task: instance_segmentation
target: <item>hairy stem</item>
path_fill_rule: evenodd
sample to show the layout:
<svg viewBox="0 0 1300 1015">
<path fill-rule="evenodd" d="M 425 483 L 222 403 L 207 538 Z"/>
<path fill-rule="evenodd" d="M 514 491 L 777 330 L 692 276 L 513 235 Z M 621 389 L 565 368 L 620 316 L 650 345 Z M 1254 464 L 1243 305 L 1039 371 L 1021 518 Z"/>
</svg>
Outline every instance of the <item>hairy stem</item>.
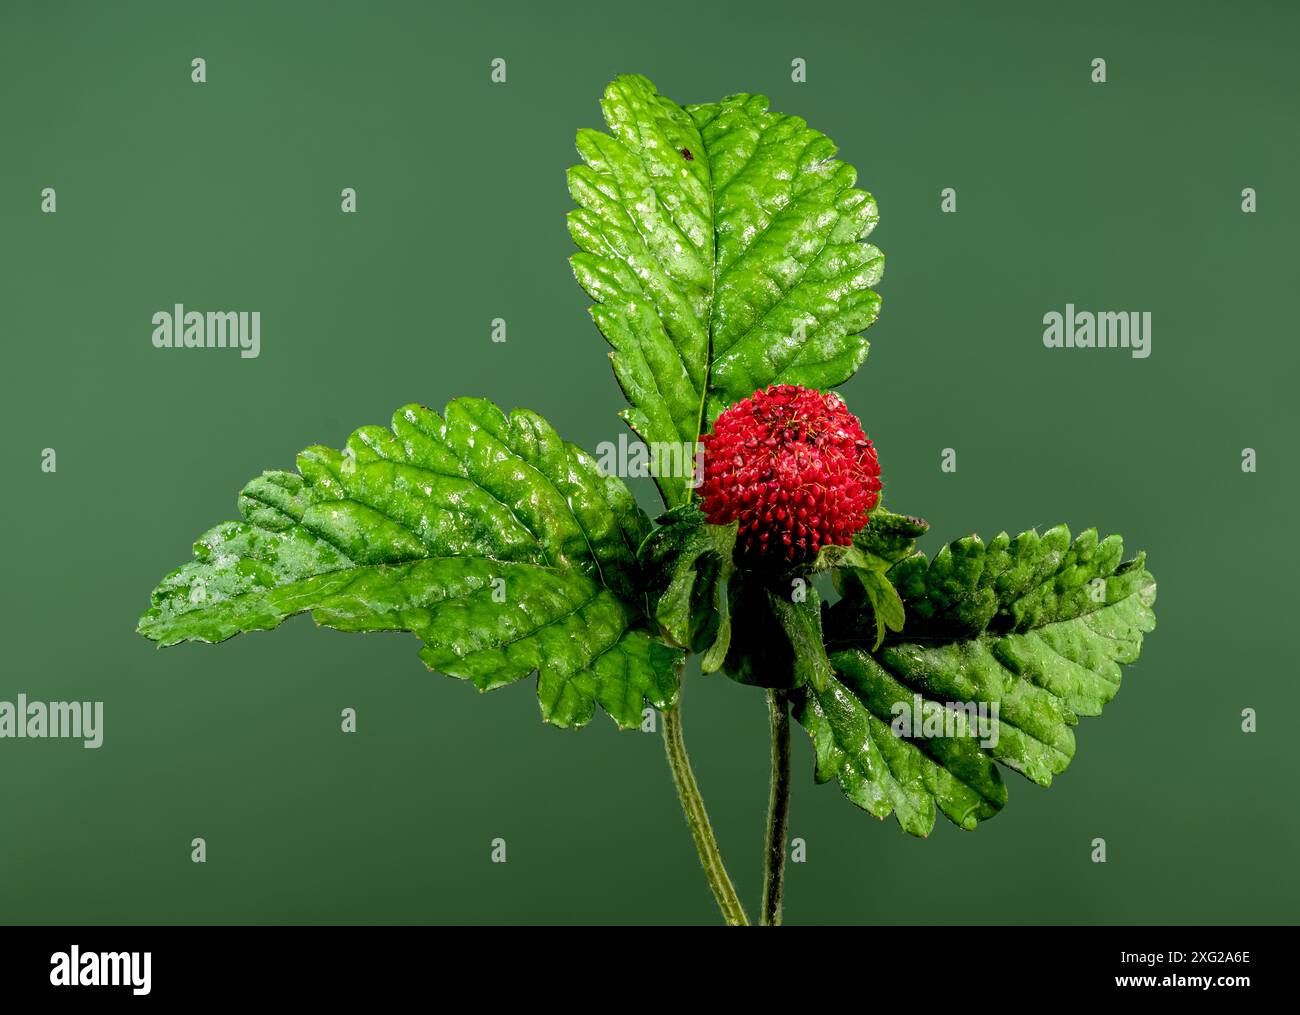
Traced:
<svg viewBox="0 0 1300 1015">
<path fill-rule="evenodd" d="M 728 925 L 733 926 L 747 926 L 749 921 L 731 880 L 725 868 L 718 845 L 687 755 L 682 733 L 681 705 L 680 696 L 676 708 L 662 712 L 663 730 L 668 761 L 681 804 L 692 833 L 700 860 L 710 887 Z"/>
<path fill-rule="evenodd" d="M 781 922 L 790 792 L 790 728 L 788 692 L 773 688 L 768 693 L 768 700 L 771 736 L 771 768 L 761 915 L 761 924 L 765 926 L 779 926 Z"/>
</svg>

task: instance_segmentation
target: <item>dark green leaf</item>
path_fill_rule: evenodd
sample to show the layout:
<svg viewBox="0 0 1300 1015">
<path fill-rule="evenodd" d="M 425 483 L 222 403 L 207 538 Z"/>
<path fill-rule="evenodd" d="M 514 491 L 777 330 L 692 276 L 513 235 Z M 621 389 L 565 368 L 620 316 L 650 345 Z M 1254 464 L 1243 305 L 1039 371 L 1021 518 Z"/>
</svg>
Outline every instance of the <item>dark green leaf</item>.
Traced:
<svg viewBox="0 0 1300 1015">
<path fill-rule="evenodd" d="M 1100 542 L 1092 529 L 1072 541 L 1063 526 L 1041 535 L 1031 531 L 1012 539 L 1003 533 L 986 546 L 974 536 L 953 542 L 929 562 L 921 555 L 906 558 L 889 572 L 907 610 L 905 628 L 873 653 L 844 623 L 830 634 L 836 678 L 825 693 L 798 692 L 795 714 L 808 730 L 817 749 L 819 781 L 836 776 L 852 801 L 880 818 L 895 811 L 902 826 L 915 835 L 929 834 L 936 808 L 965 829 L 997 812 L 1006 798 L 994 761 L 1046 787 L 1071 762 L 1075 747 L 1072 729 L 1080 716 L 1096 716 L 1118 691 L 1121 664 L 1137 661 L 1144 633 L 1154 629 L 1155 582 L 1140 557 L 1122 564 L 1122 542 L 1115 536 Z M 941 714 L 946 706 L 984 705 L 986 720 L 998 706 L 996 722 L 972 735 L 973 714 L 958 712 L 938 736 L 913 728 L 911 737 L 891 729 L 903 704 L 914 714 L 919 702 L 922 713 Z"/>
<path fill-rule="evenodd" d="M 873 652 L 883 643 L 887 631 L 900 632 L 904 629 L 905 619 L 905 610 L 900 597 L 889 579 L 882 571 L 875 569 L 854 569 L 853 574 L 862 585 L 865 594 L 869 602 L 874 619 L 876 634 L 871 646 Z"/>
<path fill-rule="evenodd" d="M 716 670 L 726 652 L 730 636 L 730 621 L 725 588 L 734 569 L 733 556 L 738 525 L 716 526 L 708 524 L 702 511 L 694 504 L 667 511 L 659 520 L 660 524 L 645 541 L 640 551 L 645 570 L 652 610 L 669 642 L 695 652 L 706 652 L 702 667 L 706 673 Z"/>
<path fill-rule="evenodd" d="M 854 536 L 854 545 L 864 552 L 893 564 L 914 553 L 916 539 L 925 534 L 929 528 L 929 523 L 922 519 L 893 513 L 881 506 L 872 512 L 868 526 Z"/>
<path fill-rule="evenodd" d="M 741 683 L 773 688 L 791 688 L 807 683 L 817 688 L 825 688 L 831 678 L 831 666 L 826 654 L 821 626 L 821 598 L 810 578 L 796 575 L 778 576 L 737 570 L 730 583 L 731 611 L 734 632 L 725 661 L 726 674 Z"/>
<path fill-rule="evenodd" d="M 892 731 L 892 708 L 897 702 L 912 703 L 913 693 L 861 651 L 841 652 L 831 657 L 837 673 L 823 693 L 803 689 L 793 694 L 793 714 L 808 732 L 814 745 L 816 760 L 815 776 L 818 783 L 837 778 L 844 793 L 853 803 L 880 819 L 894 812 L 901 827 L 914 835 L 927 836 L 934 825 L 936 806 L 962 828 L 973 829 L 978 821 L 993 816 L 1005 803 L 1007 791 L 995 764 L 979 747 L 977 741 L 963 735 L 950 738 L 934 737 L 919 741 L 901 738 Z"/>
<path fill-rule="evenodd" d="M 832 546 L 822 550 L 817 561 L 817 569 L 833 568 L 835 585 L 842 598 L 828 610 L 827 627 L 830 637 L 869 639 L 873 650 L 879 647 L 888 631 L 898 632 L 903 629 L 905 614 L 902 602 L 894 586 L 885 576 L 894 564 L 913 552 L 916 538 L 928 531 L 928 522 L 914 517 L 895 514 L 880 506 L 872 513 L 869 525 L 854 536 L 853 544 L 847 547 Z"/>
</svg>

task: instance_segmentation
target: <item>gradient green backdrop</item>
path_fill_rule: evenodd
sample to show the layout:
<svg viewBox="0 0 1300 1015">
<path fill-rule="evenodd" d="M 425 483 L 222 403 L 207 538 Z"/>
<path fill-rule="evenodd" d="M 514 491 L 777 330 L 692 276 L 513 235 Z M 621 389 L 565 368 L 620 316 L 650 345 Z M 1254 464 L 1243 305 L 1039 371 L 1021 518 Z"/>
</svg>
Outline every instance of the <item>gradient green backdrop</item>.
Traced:
<svg viewBox="0 0 1300 1015">
<path fill-rule="evenodd" d="M 105 701 L 105 745 L 0 740 L 0 920 L 11 922 L 713 922 L 716 918 L 655 736 L 617 732 L 605 717 L 574 734 L 541 725 L 531 681 L 485 696 L 422 667 L 413 637 L 328 633 L 302 619 L 225 644 L 156 651 L 132 630 L 158 577 L 188 558 L 193 537 L 234 513 L 240 485 L 311 443 L 340 444 L 355 425 L 385 421 L 399 404 L 473 394 L 542 411 L 566 437 L 587 447 L 618 437 L 620 394 L 569 268 L 564 175 L 576 127 L 600 125 L 597 97 L 615 72 L 642 71 L 682 103 L 756 90 L 830 134 L 880 203 L 884 303 L 867 366 L 843 390 L 879 446 L 892 506 L 931 519 L 930 552 L 947 538 L 1058 523 L 1120 532 L 1159 577 L 1158 627 L 1105 717 L 1081 723 L 1074 765 L 1047 791 L 1012 775 L 1006 812 L 969 834 L 941 821 L 927 842 L 859 813 L 834 786 L 813 786 L 807 738 L 797 730 L 792 835 L 807 840 L 807 862 L 789 869 L 788 921 L 858 923 L 1294 921 L 1297 911 L 1295 600 L 1288 505 L 1296 503 L 1297 64 L 1294 4 L 745 4 L 726 12 L 698 2 L 571 4 L 6 3 L 0 16 L 0 336 L 3 340 L 4 567 L 0 696 Z M 755 906 L 768 761 L 762 694 L 697 672 L 686 686 L 686 737 L 731 870 Z M 173 304 L 263 311 L 262 356 L 152 348 L 150 316 Z M 1065 306 L 1153 312 L 1153 355 L 1043 349 L 1041 316 Z M 358 189 L 359 214 L 340 214 L 342 187 Z M 489 83 L 491 58 L 508 59 L 508 84 Z M 339 711 L 358 709 L 359 733 L 339 732 Z M 508 840 L 508 864 L 488 862 L 492 838 Z M 943 187 L 957 188 L 958 214 L 939 213 Z M 58 188 L 57 215 L 38 211 L 45 186 Z M 508 343 L 488 341 L 493 317 L 508 319 Z M 1108 60 L 1108 83 L 1089 83 L 1092 58 Z M 1242 708 L 1258 709 L 1259 733 L 1240 732 Z M 1107 839 L 1109 863 L 1089 862 L 1093 837 Z M 207 864 L 190 863 L 192 837 L 208 840 Z M 1258 473 L 1242 474 L 1242 447 L 1258 449 Z M 193 57 L 207 59 L 208 83 L 190 83 Z M 958 472 L 940 473 L 942 448 L 958 450 Z M 808 60 L 807 84 L 789 80 L 794 57 Z M 1240 212 L 1246 186 L 1258 190 L 1258 214 Z M 58 473 L 40 472 L 44 447 L 57 449 Z"/>
</svg>

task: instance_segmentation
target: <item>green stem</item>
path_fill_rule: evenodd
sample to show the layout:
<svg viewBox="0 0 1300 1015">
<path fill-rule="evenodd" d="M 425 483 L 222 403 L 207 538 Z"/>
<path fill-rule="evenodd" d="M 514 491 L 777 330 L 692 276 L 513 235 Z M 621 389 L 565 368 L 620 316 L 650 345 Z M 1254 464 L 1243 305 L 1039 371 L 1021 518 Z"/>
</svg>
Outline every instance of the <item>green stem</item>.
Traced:
<svg viewBox="0 0 1300 1015">
<path fill-rule="evenodd" d="M 682 733 L 681 704 L 680 696 L 676 708 L 662 713 L 666 751 L 674 782 L 707 879 L 727 924 L 731 926 L 747 926 L 749 922 L 746 913 L 726 870 L 697 784 L 687 755 Z"/>
<path fill-rule="evenodd" d="M 761 924 L 765 926 L 777 926 L 781 924 L 787 834 L 790 797 L 790 726 L 788 692 L 772 688 L 768 693 L 768 699 L 771 735 L 771 770 L 761 917 Z"/>
</svg>

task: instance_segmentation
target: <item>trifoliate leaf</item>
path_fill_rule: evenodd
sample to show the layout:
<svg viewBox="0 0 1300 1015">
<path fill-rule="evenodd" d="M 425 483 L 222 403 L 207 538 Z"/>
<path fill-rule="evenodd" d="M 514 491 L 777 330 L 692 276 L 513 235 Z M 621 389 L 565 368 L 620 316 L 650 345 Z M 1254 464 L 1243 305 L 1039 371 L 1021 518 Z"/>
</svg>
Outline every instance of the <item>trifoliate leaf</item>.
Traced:
<svg viewBox="0 0 1300 1015">
<path fill-rule="evenodd" d="M 1144 633 L 1154 629 L 1155 580 L 1145 569 L 1143 555 L 1122 564 L 1122 542 L 1115 535 L 1100 542 L 1092 529 L 1072 541 L 1063 525 L 1041 535 L 1031 531 L 1012 539 L 1004 533 L 986 545 L 974 536 L 954 542 L 929 561 L 922 555 L 909 556 L 889 572 L 906 609 L 905 629 L 872 653 L 843 611 L 844 599 L 827 613 L 827 636 L 836 677 L 824 693 L 802 688 L 795 697 L 795 713 L 814 741 L 819 782 L 836 777 L 851 800 L 879 818 L 894 812 L 905 831 L 928 835 L 937 809 L 965 829 L 995 814 L 1006 800 L 996 761 L 1045 786 L 1070 763 L 1076 749 L 1072 729 L 1080 716 L 1098 715 L 1119 690 L 1121 664 L 1137 661 Z"/>
<path fill-rule="evenodd" d="M 187 640 L 218 642 L 244 631 L 269 630 L 296 613 L 310 611 L 318 624 L 349 631 L 411 631 L 425 642 L 421 655 L 429 666 L 489 690 L 536 672 L 543 718 L 560 726 L 582 726 L 599 703 L 623 727 L 639 725 L 645 700 L 662 709 L 674 700 L 679 652 L 660 643 L 646 627 L 640 603 L 641 574 L 635 553 L 650 525 L 621 480 L 603 476 L 591 456 L 561 439 L 540 416 L 522 409 L 508 415 L 484 399 L 460 399 L 448 404 L 443 417 L 422 406 L 406 406 L 394 416 L 391 429 L 365 426 L 354 433 L 342 452 L 314 446 L 298 456 L 298 473 L 268 472 L 246 485 L 238 503 L 244 520 L 217 525 L 194 544 L 195 560 L 164 577 L 138 630 L 164 646 Z"/>
<path fill-rule="evenodd" d="M 740 94 L 715 103 L 683 107 L 665 97 L 641 75 L 623 75 L 609 85 L 600 104 L 610 133 L 579 130 L 576 144 L 584 164 L 569 170 L 569 190 L 578 207 L 569 214 L 569 230 L 580 251 L 570 259 L 578 281 L 596 302 L 591 315 L 610 344 L 615 375 L 631 406 L 623 417 L 645 441 L 691 445 L 724 408 L 774 382 L 826 389 L 848 380 L 866 357 L 868 343 L 859 334 L 875 320 L 881 300 L 872 289 L 883 272 L 883 254 L 864 240 L 877 223 L 877 207 L 870 195 L 855 188 L 856 170 L 832 157 L 837 147 L 799 117 L 770 112 L 765 96 Z M 688 501 L 690 491 L 683 477 L 661 477 L 657 480 L 669 507 Z"/>
</svg>

